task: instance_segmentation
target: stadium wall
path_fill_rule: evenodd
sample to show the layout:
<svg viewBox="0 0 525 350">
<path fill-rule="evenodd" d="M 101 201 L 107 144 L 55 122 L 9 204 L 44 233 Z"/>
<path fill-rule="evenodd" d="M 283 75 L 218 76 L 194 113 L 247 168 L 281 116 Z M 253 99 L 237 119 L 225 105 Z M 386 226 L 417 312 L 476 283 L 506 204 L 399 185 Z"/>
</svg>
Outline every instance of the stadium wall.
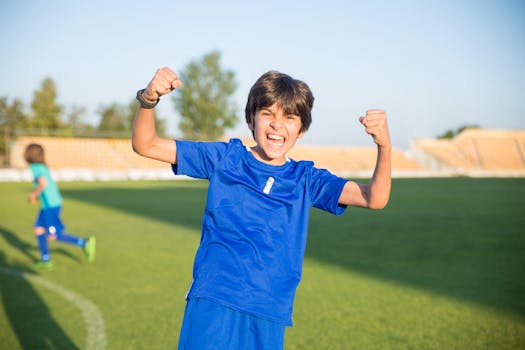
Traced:
<svg viewBox="0 0 525 350">
<path fill-rule="evenodd" d="M 461 176 L 482 177 L 525 177 L 525 130 L 501 130 L 467 129 L 451 139 L 418 139 L 412 140 L 409 155 L 429 170 L 455 173 Z"/>
<path fill-rule="evenodd" d="M 420 139 L 412 141 L 410 149 L 407 153 L 395 148 L 392 152 L 392 177 L 397 178 L 446 177 L 466 176 L 471 177 L 525 177 L 525 131 L 485 131 L 467 130 L 451 140 Z M 175 176 L 168 164 L 140 157 L 132 151 L 130 139 L 59 138 L 55 137 L 36 137 L 24 136 L 17 139 L 12 146 L 10 156 L 12 163 L 10 168 L 0 170 L 0 181 L 31 181 L 31 175 L 23 156 L 24 148 L 30 143 L 41 143 L 46 150 L 46 161 L 57 181 L 105 181 L 128 180 L 160 180 L 189 179 L 184 176 Z M 289 154 L 291 158 L 298 160 L 307 159 L 313 161 L 318 168 L 325 168 L 340 176 L 348 178 L 368 178 L 372 175 L 376 156 L 376 147 L 313 146 L 298 144 Z M 250 145 L 251 140 L 244 140 L 245 144 Z M 502 147 L 494 149 L 498 145 Z"/>
</svg>

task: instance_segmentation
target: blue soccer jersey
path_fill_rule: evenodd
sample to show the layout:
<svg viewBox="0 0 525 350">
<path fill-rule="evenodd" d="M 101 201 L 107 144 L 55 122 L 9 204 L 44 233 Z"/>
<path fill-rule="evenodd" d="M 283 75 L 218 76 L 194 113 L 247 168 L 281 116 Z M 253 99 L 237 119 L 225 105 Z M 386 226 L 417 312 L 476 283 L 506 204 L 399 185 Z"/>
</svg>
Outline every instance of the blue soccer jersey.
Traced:
<svg viewBox="0 0 525 350">
<path fill-rule="evenodd" d="M 232 139 L 229 143 L 209 142 L 176 141 L 177 153 L 177 164 L 172 165 L 174 173 L 210 181 L 203 223 L 201 240 L 194 262 L 193 281 L 188 294 L 189 298 L 196 297 L 205 298 L 240 311 L 246 312 L 262 318 L 291 325 L 292 310 L 296 289 L 301 278 L 308 226 L 309 211 L 312 206 L 338 215 L 342 214 L 346 207 L 337 204 L 346 180 L 336 176 L 325 170 L 315 168 L 312 162 L 290 160 L 280 166 L 274 166 L 258 161 L 240 140 Z"/>
</svg>

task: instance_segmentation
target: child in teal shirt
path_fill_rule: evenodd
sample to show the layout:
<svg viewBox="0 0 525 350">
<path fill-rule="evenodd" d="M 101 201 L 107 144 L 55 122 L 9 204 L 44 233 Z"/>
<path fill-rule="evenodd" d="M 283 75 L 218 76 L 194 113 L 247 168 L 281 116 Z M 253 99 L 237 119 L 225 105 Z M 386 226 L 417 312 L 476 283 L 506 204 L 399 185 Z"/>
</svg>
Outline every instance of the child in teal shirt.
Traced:
<svg viewBox="0 0 525 350">
<path fill-rule="evenodd" d="M 64 232 L 65 227 L 60 217 L 60 213 L 62 206 L 62 198 L 60 192 L 56 183 L 52 177 L 44 159 L 44 150 L 42 146 L 38 144 L 30 144 L 26 147 L 25 154 L 25 159 L 29 164 L 30 169 L 33 175 L 35 188 L 29 195 L 29 203 L 33 204 L 40 200 L 40 210 L 34 225 L 34 230 L 41 256 L 41 260 L 34 265 L 35 269 L 51 269 L 53 266 L 50 255 L 47 240 L 50 239 L 79 246 L 83 249 L 89 262 L 93 261 L 95 257 L 96 241 L 94 236 L 87 239 L 78 237 Z"/>
</svg>

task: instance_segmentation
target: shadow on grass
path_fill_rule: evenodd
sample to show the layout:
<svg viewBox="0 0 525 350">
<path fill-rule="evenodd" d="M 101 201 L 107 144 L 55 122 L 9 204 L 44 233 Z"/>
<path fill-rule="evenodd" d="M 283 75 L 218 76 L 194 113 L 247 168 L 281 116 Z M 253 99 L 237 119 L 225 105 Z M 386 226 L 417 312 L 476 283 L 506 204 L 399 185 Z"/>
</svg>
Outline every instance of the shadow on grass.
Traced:
<svg viewBox="0 0 525 350">
<path fill-rule="evenodd" d="M 390 204 L 384 211 L 374 211 L 350 207 L 342 220 L 334 220 L 331 216 L 317 211 L 312 213 L 307 255 L 316 259 L 348 268 L 361 273 L 428 290 L 435 293 L 473 302 L 520 316 L 525 317 L 525 223 L 525 180 L 507 179 L 415 179 L 395 181 Z"/>
<path fill-rule="evenodd" d="M 40 349 L 44 350 L 49 349 L 79 349 L 55 320 L 45 302 L 29 282 L 17 272 L 27 270 L 24 266 L 11 265 L 6 261 L 4 253 L 0 251 L 0 295 L 4 309 L 11 327 L 10 328 L 14 333 L 22 349 Z M 14 236 L 14 234 L 2 228 L 1 230 L 4 237 L 9 237 Z M 21 249 L 22 247 L 25 251 L 26 245 L 20 245 Z"/>
<path fill-rule="evenodd" d="M 525 280 L 523 276 L 525 269 L 525 179 L 445 179 L 395 180 L 389 206 L 383 212 L 351 208 L 340 218 L 315 210 L 311 212 L 310 229 L 306 257 L 375 277 L 428 290 L 443 295 L 470 301 L 525 317 Z M 97 187 L 63 190 L 64 196 L 70 198 L 120 210 L 133 214 L 188 227 L 199 231 L 206 197 L 207 182 L 176 182 L 145 188 L 131 183 L 125 188 Z"/>
<path fill-rule="evenodd" d="M 38 246 L 29 244 L 28 243 L 19 239 L 17 235 L 12 232 L 1 226 L 0 227 L 0 236 L 3 236 L 6 242 L 14 248 L 33 261 L 37 262 L 40 258 L 30 252 L 34 251 L 38 251 Z M 79 258 L 72 254 L 67 250 L 60 247 L 54 247 L 55 244 L 64 244 L 60 242 L 50 241 L 49 243 L 48 241 L 50 254 L 52 256 L 58 254 L 68 257 L 68 258 L 77 262 L 81 262 Z M 30 231 L 30 235 L 34 236 Z"/>
</svg>

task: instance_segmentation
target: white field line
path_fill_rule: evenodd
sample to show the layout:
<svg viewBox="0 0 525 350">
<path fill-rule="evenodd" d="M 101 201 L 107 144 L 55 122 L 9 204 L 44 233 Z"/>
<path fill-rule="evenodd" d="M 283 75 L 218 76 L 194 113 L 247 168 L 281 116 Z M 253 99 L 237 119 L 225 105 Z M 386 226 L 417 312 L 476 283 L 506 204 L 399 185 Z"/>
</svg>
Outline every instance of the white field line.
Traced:
<svg viewBox="0 0 525 350">
<path fill-rule="evenodd" d="M 24 278 L 33 284 L 37 284 L 50 290 L 60 295 L 71 302 L 80 309 L 85 322 L 87 330 L 86 349 L 89 350 L 102 350 L 106 349 L 106 344 L 105 325 L 102 315 L 96 306 L 91 301 L 61 286 L 40 277 L 8 268 L 0 267 L 0 270 L 13 276 Z"/>
</svg>

